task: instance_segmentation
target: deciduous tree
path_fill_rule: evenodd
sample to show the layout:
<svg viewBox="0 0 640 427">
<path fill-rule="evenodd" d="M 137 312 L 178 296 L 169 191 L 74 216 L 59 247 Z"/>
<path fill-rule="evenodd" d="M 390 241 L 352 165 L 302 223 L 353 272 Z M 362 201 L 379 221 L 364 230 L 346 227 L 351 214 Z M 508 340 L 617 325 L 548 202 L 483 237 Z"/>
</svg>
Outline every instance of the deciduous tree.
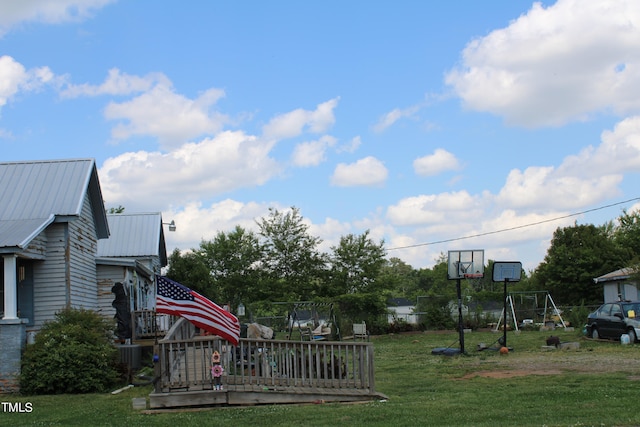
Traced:
<svg viewBox="0 0 640 427">
<path fill-rule="evenodd" d="M 543 262 L 538 267 L 535 273 L 535 280 L 541 290 L 548 290 L 557 304 L 577 305 L 583 301 L 587 304 L 596 304 L 602 302 L 602 287 L 593 283 L 594 278 L 623 267 L 627 260 L 626 252 L 617 245 L 609 238 L 606 228 L 590 225 L 575 225 L 571 227 L 559 228 L 555 231 L 549 248 Z"/>
<path fill-rule="evenodd" d="M 263 251 L 262 269 L 264 290 L 272 301 L 291 301 L 310 300 L 317 296 L 317 291 L 326 274 L 327 259 L 326 255 L 320 253 L 318 247 L 322 240 L 309 234 L 309 225 L 305 223 L 298 208 L 292 207 L 289 211 L 282 212 L 274 208 L 269 208 L 269 215 L 260 219 L 257 223 Z"/>
</svg>

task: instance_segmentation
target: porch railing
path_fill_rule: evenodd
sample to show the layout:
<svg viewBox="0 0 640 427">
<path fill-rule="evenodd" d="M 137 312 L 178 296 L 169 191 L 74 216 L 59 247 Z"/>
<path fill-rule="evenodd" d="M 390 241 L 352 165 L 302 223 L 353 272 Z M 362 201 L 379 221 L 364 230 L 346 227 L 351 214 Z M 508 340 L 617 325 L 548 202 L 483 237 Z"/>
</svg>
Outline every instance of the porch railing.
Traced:
<svg viewBox="0 0 640 427">
<path fill-rule="evenodd" d="M 303 342 L 276 340 L 241 339 L 237 347 L 218 337 L 210 336 L 197 336 L 189 339 L 165 339 L 158 342 L 157 352 L 159 359 L 156 365 L 156 393 L 226 389 L 236 389 L 249 386 L 257 386 L 265 389 L 310 388 L 358 389 L 371 392 L 375 392 L 373 344 L 369 342 L 336 342 L 329 341 Z M 212 356 L 216 350 L 220 357 L 213 363 Z M 214 365 L 222 367 L 222 375 L 218 376 L 220 369 L 213 370 Z"/>
<path fill-rule="evenodd" d="M 157 338 L 162 339 L 176 322 L 180 318 L 178 317 L 164 314 L 158 314 L 153 310 L 136 310 L 131 313 L 132 321 L 132 341 Z"/>
</svg>

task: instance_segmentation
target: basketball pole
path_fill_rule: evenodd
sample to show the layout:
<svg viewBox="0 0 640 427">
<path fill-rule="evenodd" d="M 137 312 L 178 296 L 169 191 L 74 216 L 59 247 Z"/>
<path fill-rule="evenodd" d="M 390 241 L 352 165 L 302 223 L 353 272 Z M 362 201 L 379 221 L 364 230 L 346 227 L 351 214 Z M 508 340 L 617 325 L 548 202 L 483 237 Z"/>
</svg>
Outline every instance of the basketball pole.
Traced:
<svg viewBox="0 0 640 427">
<path fill-rule="evenodd" d="M 459 333 L 460 351 L 461 355 L 465 353 L 464 342 L 464 331 L 463 324 L 462 305 L 461 284 L 461 280 L 459 277 L 456 279 L 457 285 L 458 311 L 458 327 Z"/>
<path fill-rule="evenodd" d="M 504 319 L 503 326 L 503 341 L 502 346 L 507 347 L 507 286 L 509 279 L 505 277 L 504 282 L 504 288 L 503 299 L 504 303 L 503 312 Z"/>
</svg>

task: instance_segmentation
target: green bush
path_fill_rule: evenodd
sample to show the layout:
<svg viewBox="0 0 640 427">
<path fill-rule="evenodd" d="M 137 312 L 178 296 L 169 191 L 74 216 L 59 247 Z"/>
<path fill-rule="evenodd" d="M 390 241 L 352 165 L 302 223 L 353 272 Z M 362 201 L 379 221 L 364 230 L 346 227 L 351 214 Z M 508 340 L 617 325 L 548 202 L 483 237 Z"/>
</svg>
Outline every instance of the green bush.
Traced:
<svg viewBox="0 0 640 427">
<path fill-rule="evenodd" d="M 117 349 L 112 345 L 113 335 L 113 324 L 96 313 L 88 310 L 66 309 L 57 314 L 54 321 L 46 323 L 37 335 L 33 344 L 27 345 L 22 360 L 20 383 L 21 392 L 27 394 L 49 394 L 102 392 L 115 384 L 119 378 L 117 367 Z"/>
</svg>

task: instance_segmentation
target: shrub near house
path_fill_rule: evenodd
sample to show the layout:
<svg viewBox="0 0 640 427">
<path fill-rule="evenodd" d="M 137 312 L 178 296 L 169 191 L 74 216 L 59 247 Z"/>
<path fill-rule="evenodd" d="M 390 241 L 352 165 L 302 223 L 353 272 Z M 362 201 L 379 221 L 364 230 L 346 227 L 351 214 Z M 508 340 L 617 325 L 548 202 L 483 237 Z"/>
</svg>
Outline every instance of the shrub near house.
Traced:
<svg viewBox="0 0 640 427">
<path fill-rule="evenodd" d="M 117 349 L 112 345 L 113 327 L 111 323 L 90 310 L 66 309 L 57 314 L 55 320 L 45 324 L 40 333 L 36 336 L 35 343 L 27 346 L 22 361 L 22 372 L 20 376 L 21 393 L 29 394 L 86 393 L 104 391 L 113 386 L 118 381 L 117 360 Z"/>
</svg>

